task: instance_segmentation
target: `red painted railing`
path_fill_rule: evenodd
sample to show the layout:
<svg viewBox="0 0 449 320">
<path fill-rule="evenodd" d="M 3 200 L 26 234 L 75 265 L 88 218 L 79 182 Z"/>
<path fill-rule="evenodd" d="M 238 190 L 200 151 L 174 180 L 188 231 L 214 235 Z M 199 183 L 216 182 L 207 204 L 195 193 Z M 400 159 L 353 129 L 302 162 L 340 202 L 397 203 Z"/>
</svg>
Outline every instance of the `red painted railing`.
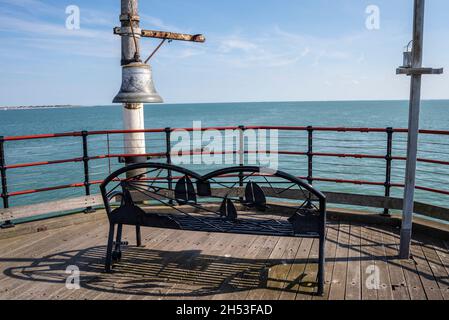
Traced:
<svg viewBox="0 0 449 320">
<path fill-rule="evenodd" d="M 209 130 L 223 131 L 228 130 L 270 130 L 307 132 L 308 136 L 308 150 L 304 152 L 283 150 L 273 152 L 281 155 L 304 156 L 308 158 L 309 164 L 307 177 L 300 177 L 312 183 L 315 181 L 345 184 L 380 186 L 385 186 L 385 196 L 390 196 L 390 188 L 403 188 L 404 184 L 391 183 L 391 169 L 392 161 L 406 161 L 406 157 L 393 155 L 391 148 L 394 133 L 407 133 L 407 129 L 379 128 L 355 128 L 333 127 L 296 127 L 274 126 L 230 126 L 226 127 L 211 127 L 198 129 L 190 128 L 131 130 L 87 131 L 36 135 L 0 137 L 0 168 L 2 183 L 2 196 L 5 209 L 9 206 L 8 199 L 12 197 L 70 188 L 86 188 L 86 194 L 90 194 L 90 185 L 101 184 L 102 180 L 90 181 L 88 162 L 96 160 L 117 158 L 140 157 L 151 157 L 168 158 L 173 155 L 168 145 L 165 152 L 138 154 L 113 153 L 91 156 L 87 156 L 87 137 L 108 135 L 107 136 L 137 133 L 143 133 L 154 134 L 159 133 L 169 135 L 180 130 L 190 132 L 198 130 L 204 131 Z M 67 138 L 68 137 L 82 137 L 85 153 L 80 157 L 66 159 L 10 164 L 6 163 L 5 146 L 20 141 L 47 139 Z M 66 163 L 84 163 L 85 175 L 85 181 L 36 189 L 8 192 L 7 172 L 23 168 L 30 168 L 44 166 L 51 166 Z M 384 181 L 368 181 L 362 180 L 340 179 L 329 177 L 315 177 L 313 170 L 313 159 L 317 157 L 367 159 L 385 160 L 386 177 Z M 387 154 L 340 153 L 330 152 L 314 152 L 313 148 L 314 132 L 357 133 L 386 133 Z M 449 166 L 449 161 L 419 157 L 418 162 L 445 166 Z M 417 186 L 416 189 L 437 194 L 449 195 L 449 191 L 440 189 L 421 186 Z M 421 135 L 428 135 L 449 136 L 449 131 L 433 130 L 420 130 Z M 193 151 L 184 155 L 202 155 L 200 151 Z M 265 152 L 263 151 L 243 151 L 247 154 Z M 224 151 L 219 154 L 238 153 L 234 151 Z"/>
</svg>

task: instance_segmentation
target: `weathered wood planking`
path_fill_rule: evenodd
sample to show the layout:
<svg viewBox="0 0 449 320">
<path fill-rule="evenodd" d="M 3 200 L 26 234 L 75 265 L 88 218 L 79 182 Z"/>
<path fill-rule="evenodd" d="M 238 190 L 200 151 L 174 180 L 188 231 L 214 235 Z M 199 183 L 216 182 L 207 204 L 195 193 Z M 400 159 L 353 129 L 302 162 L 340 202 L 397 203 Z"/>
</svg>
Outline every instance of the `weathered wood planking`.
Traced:
<svg viewBox="0 0 449 320">
<path fill-rule="evenodd" d="M 207 296 L 204 298 L 209 298 L 215 300 L 233 300 L 238 299 L 238 296 L 244 294 L 245 290 L 242 289 L 246 287 L 257 286 L 258 284 L 254 278 L 249 277 L 257 272 L 250 269 L 252 268 L 248 267 L 241 271 L 241 276 L 237 277 L 233 282 L 233 287 L 237 288 L 234 293 L 230 290 L 227 292 L 220 293 L 213 296 Z M 255 241 L 251 243 L 245 253 L 239 256 L 244 259 L 253 259 L 258 260 L 259 258 L 258 254 L 268 241 L 269 236 L 257 236 Z M 267 255 L 263 255 L 262 258 L 266 256 Z M 209 251 L 206 252 L 209 254 Z"/>
<path fill-rule="evenodd" d="M 323 192 L 326 196 L 327 203 L 340 204 L 377 208 L 384 208 L 394 210 L 402 210 L 403 204 L 403 200 L 398 198 L 379 196 L 365 195 L 333 192 Z M 280 188 L 261 187 L 263 190 L 267 197 L 294 200 L 306 200 L 309 193 L 294 189 L 287 190 Z M 449 208 L 435 206 L 418 202 L 415 202 L 415 213 L 441 220 L 449 221 Z M 213 196 L 224 196 L 228 194 L 229 190 L 217 188 L 213 190 Z M 244 196 L 244 188 L 236 188 L 229 196 Z"/>
<path fill-rule="evenodd" d="M 391 281 L 384 245 L 382 238 L 381 232 L 376 228 L 372 228 L 371 231 L 373 244 L 374 244 L 373 251 L 375 255 L 375 264 L 379 273 L 379 277 L 378 300 L 393 300 L 393 295 Z"/>
<path fill-rule="evenodd" d="M 361 284 L 360 251 L 360 247 L 361 241 L 360 237 L 361 229 L 360 225 L 356 224 L 351 224 L 350 229 L 349 249 L 348 256 L 348 265 L 346 279 L 346 285 L 345 300 L 361 300 Z"/>
<path fill-rule="evenodd" d="M 296 300 L 312 300 L 313 296 L 314 296 L 317 289 L 317 275 L 318 267 L 317 269 L 318 253 L 318 242 L 319 240 L 315 238 L 312 242 L 307 261 L 304 271 L 303 277 L 301 279 L 301 284 L 300 289 L 297 293 Z"/>
<path fill-rule="evenodd" d="M 374 247 L 373 238 L 370 227 L 363 226 L 361 230 L 361 271 L 362 300 L 378 300 L 378 291 L 374 287 L 373 278 L 371 278 L 375 265 L 375 252 Z"/>
<path fill-rule="evenodd" d="M 434 277 L 437 283 L 444 300 L 449 300 L 449 278 L 448 273 L 438 254 L 433 246 L 433 242 L 431 238 L 424 243 L 421 243 L 422 250 L 427 261 L 432 271 Z"/>
<path fill-rule="evenodd" d="M 92 195 L 65 199 L 49 202 L 23 206 L 14 207 L 6 209 L 0 209 L 0 223 L 12 220 L 29 218 L 47 214 L 84 209 L 89 207 L 103 206 L 103 201 L 100 195 Z M 328 203 L 340 204 L 378 208 L 385 208 L 395 210 L 401 210 L 403 202 L 402 199 L 374 196 L 329 192 L 325 192 Z M 449 209 L 422 203 L 416 201 L 415 206 L 415 212 L 422 215 L 433 218 L 442 220 L 449 221 Z M 305 200 L 307 195 L 303 192 L 299 190 L 286 190 L 279 188 L 272 188 L 262 187 L 267 197 L 292 200 Z M 244 196 L 244 188 L 236 188 L 231 190 L 223 188 L 212 189 L 212 197 L 223 197 L 227 196 L 236 197 Z M 157 200 L 164 200 L 175 197 L 172 191 L 160 191 L 160 195 L 150 195 Z M 139 202 L 147 201 L 152 199 L 140 192 L 133 192 L 133 197 L 134 201 Z"/>
<path fill-rule="evenodd" d="M 264 271 L 269 263 L 271 254 L 272 254 L 273 250 L 277 245 L 281 238 L 279 237 L 268 237 L 268 238 L 264 245 L 257 254 L 258 259 L 264 264 Z M 261 290 L 259 283 L 263 283 L 263 276 L 256 280 L 254 279 L 248 284 L 249 286 L 253 285 L 251 289 L 249 289 L 245 292 L 237 294 L 239 295 L 236 298 L 242 300 L 252 299 L 251 298 L 255 293 L 257 291 Z"/>
<path fill-rule="evenodd" d="M 220 256 L 213 261 L 207 261 L 198 268 L 198 264 L 192 259 L 182 274 L 183 280 L 175 285 L 170 292 L 171 296 L 165 297 L 171 299 L 178 296 L 178 299 L 209 299 L 217 292 L 225 291 L 229 284 L 228 282 L 232 280 L 233 271 L 231 265 L 227 266 L 229 260 L 236 256 L 232 254 L 244 251 L 248 248 L 246 245 L 250 245 L 255 241 L 256 237 L 246 237 L 243 235 L 237 235 L 230 239 L 224 234 L 218 236 L 211 242 L 211 246 L 209 250 L 201 251 L 206 256 Z M 186 296 L 182 296 L 181 292 L 188 292 L 189 290 L 201 288 L 209 282 L 211 289 L 216 292 L 208 292 L 202 294 Z M 220 275 L 222 275 L 227 281 L 220 282 Z M 222 287 L 222 291 L 217 289 Z"/>
<path fill-rule="evenodd" d="M 19 219 L 30 218 L 36 216 L 60 212 L 75 210 L 89 207 L 102 206 L 103 202 L 101 195 L 93 195 L 91 196 L 86 196 L 64 199 L 56 201 L 30 205 L 14 207 L 6 209 L 0 209 L 0 223 L 2 222 Z"/>
<path fill-rule="evenodd" d="M 324 192 L 328 203 L 377 208 L 384 208 L 392 210 L 402 210 L 403 203 L 403 199 L 380 196 L 365 195 L 333 192 Z M 286 190 L 281 188 L 262 187 L 263 190 L 267 197 L 282 199 L 305 201 L 309 195 L 307 192 L 295 189 Z M 449 221 L 449 208 L 446 208 L 418 202 L 415 202 L 415 213 L 441 220 Z M 212 189 L 212 196 L 215 197 L 244 197 L 245 188 L 236 187 L 232 189 L 220 188 L 216 188 Z M 151 196 L 160 200 L 170 198 L 174 198 L 174 193 L 170 191 L 160 191 L 161 196 L 151 195 Z M 146 201 L 150 198 L 139 192 L 134 192 L 133 197 L 135 201 Z"/>
<path fill-rule="evenodd" d="M 83 248 L 94 242 L 102 228 L 101 226 L 92 226 L 88 228 L 80 225 L 75 227 L 60 229 L 55 232 L 42 232 L 49 235 L 37 243 L 31 245 L 20 250 L 21 259 L 17 259 L 17 261 L 13 258 L 18 253 L 11 253 L 1 257 L 8 262 L 3 265 L 11 270 L 13 268 L 20 268 L 27 264 L 31 270 L 33 263 L 39 262 L 44 265 L 52 259 L 49 258 L 52 254 L 63 253 L 69 255 L 68 252 L 72 252 Z M 39 295 L 33 293 L 41 287 L 51 285 L 47 292 L 52 292 L 55 287 L 59 288 L 64 288 L 65 268 L 61 270 L 54 270 L 48 277 L 54 280 L 58 280 L 63 282 L 55 282 L 56 286 L 52 287 L 55 283 L 38 281 L 24 281 L 17 283 L 17 280 L 10 278 L 3 278 L 0 286 L 5 293 L 0 292 L 0 297 L 7 299 L 11 299 L 21 297 L 25 299 L 39 299 Z M 28 235 L 22 240 L 26 241 L 26 237 L 32 239 L 32 235 Z M 37 272 L 30 272 L 31 275 Z M 15 270 L 20 274 L 19 270 Z"/>
<path fill-rule="evenodd" d="M 336 255 L 336 260 L 333 272 L 332 281 L 330 287 L 329 299 L 334 300 L 345 300 L 345 294 L 347 274 L 347 269 L 349 248 L 350 228 L 349 224 L 340 224 L 338 239 L 337 241 L 338 245 Z"/>
<path fill-rule="evenodd" d="M 326 246 L 325 250 L 326 254 L 325 279 L 325 283 L 324 292 L 323 296 L 314 296 L 313 299 L 316 300 L 326 300 L 329 298 L 330 288 L 332 280 L 334 267 L 336 262 L 336 254 L 338 241 L 339 225 L 338 221 L 334 222 L 330 220 L 327 224 L 326 233 Z"/>
<path fill-rule="evenodd" d="M 428 261 L 424 255 L 421 245 L 420 241 L 413 240 L 411 244 L 411 254 L 416 265 L 417 270 L 424 288 L 426 295 L 429 300 L 443 300 L 443 296 L 435 279 L 431 268 Z"/>
<path fill-rule="evenodd" d="M 141 229 L 146 248 L 137 248 L 133 246 L 135 239 L 134 228 L 124 228 L 124 240 L 130 240 L 130 245 L 123 248 L 125 258 L 116 266 L 116 272 L 109 274 L 102 273 L 108 221 L 104 220 L 87 224 L 22 236 L 17 239 L 0 240 L 0 278 L 0 299 L 97 299 L 104 300 L 127 299 L 245 299 L 249 298 L 276 299 L 329 299 L 329 291 L 334 298 L 336 288 L 329 290 L 329 285 L 342 280 L 340 263 L 345 260 L 347 265 L 344 299 L 370 299 L 365 287 L 367 274 L 361 265 L 368 263 L 381 267 L 381 282 L 387 284 L 383 279 L 385 270 L 391 282 L 392 294 L 387 289 L 371 290 L 374 299 L 410 299 L 408 288 L 413 293 L 412 298 L 433 299 L 445 298 L 448 270 L 449 248 L 445 247 L 444 242 L 426 237 L 415 239 L 414 257 L 416 262 L 396 260 L 398 237 L 394 229 L 369 226 L 349 225 L 341 220 L 342 227 L 340 235 L 338 222 L 329 221 L 327 235 L 326 294 L 322 297 L 313 296 L 314 289 L 307 282 L 315 282 L 317 246 L 313 239 L 301 239 L 260 236 L 237 236 L 230 239 L 224 234 L 194 232 L 149 228 Z M 65 288 L 65 266 L 78 263 L 83 264 L 80 290 L 70 291 Z M 263 266 L 273 266 L 266 279 L 258 279 L 255 274 L 264 275 Z M 360 289 L 350 284 L 351 279 L 357 280 L 359 276 Z M 14 268 L 13 274 L 20 277 L 11 277 L 4 270 Z M 241 273 L 251 272 L 249 279 Z M 362 297 L 357 293 L 364 290 Z M 288 261 L 284 266 L 281 261 Z M 51 268 L 42 267 L 50 264 Z M 357 276 L 357 268 L 361 274 Z"/>
<path fill-rule="evenodd" d="M 395 241 L 393 237 L 386 229 L 381 234 L 381 242 L 384 248 L 385 255 L 387 259 L 388 267 L 392 289 L 393 299 L 396 300 L 410 300 L 410 296 L 408 288 L 406 282 L 404 272 L 402 268 L 401 263 L 398 259 L 398 253 Z"/>
<path fill-rule="evenodd" d="M 423 285 L 420 279 L 418 270 L 416 268 L 416 263 L 412 260 L 398 260 L 403 270 L 406 283 L 406 287 L 410 295 L 410 300 L 426 300 L 427 298 Z M 387 239 L 391 238 L 394 244 L 394 249 L 396 253 L 397 258 L 399 259 L 398 253 L 399 249 L 399 236 L 395 233 L 393 229 L 386 229 L 391 231 L 383 234 Z"/>
<path fill-rule="evenodd" d="M 287 279 L 289 273 L 292 267 L 292 264 L 287 262 L 295 257 L 299 248 L 301 242 L 299 239 L 293 238 L 288 239 L 283 237 L 279 242 L 285 243 L 285 246 L 283 246 L 276 252 L 277 260 L 281 260 L 279 264 L 270 267 L 269 270 L 267 285 L 267 289 L 262 296 L 262 300 L 278 300 L 280 297 L 280 295 L 284 288 L 288 287 L 289 283 Z"/>
</svg>

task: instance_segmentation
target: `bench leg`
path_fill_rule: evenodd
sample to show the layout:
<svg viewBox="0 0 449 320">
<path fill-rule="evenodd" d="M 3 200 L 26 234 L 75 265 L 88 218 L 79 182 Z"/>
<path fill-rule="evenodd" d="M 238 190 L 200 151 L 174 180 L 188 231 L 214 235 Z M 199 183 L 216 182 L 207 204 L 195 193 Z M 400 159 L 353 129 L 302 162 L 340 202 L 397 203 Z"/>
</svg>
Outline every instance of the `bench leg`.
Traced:
<svg viewBox="0 0 449 320">
<path fill-rule="evenodd" d="M 112 264 L 112 257 L 113 245 L 114 235 L 115 225 L 111 223 L 110 226 L 108 240 L 106 255 L 105 266 L 105 271 L 107 272 L 111 272 Z"/>
<path fill-rule="evenodd" d="M 141 229 L 140 225 L 136 225 L 136 245 L 137 247 L 141 247 L 142 246 L 141 235 Z"/>
<path fill-rule="evenodd" d="M 121 250 L 123 226 L 122 224 L 119 224 L 117 228 L 117 233 L 115 247 L 112 258 L 114 262 L 115 261 L 120 261 L 121 259 Z"/>
<path fill-rule="evenodd" d="M 318 274 L 317 278 L 318 284 L 318 290 L 317 294 L 321 296 L 322 295 L 324 294 L 325 271 L 325 239 L 324 237 L 320 237 L 319 246 L 319 259 Z"/>
</svg>

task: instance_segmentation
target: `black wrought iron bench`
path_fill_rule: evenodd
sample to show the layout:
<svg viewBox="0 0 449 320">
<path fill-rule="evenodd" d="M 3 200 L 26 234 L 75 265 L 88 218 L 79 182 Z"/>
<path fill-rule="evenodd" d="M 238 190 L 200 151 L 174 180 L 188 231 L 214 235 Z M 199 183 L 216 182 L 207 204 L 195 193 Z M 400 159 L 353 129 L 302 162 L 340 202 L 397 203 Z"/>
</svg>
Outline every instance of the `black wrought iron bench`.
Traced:
<svg viewBox="0 0 449 320">
<path fill-rule="evenodd" d="M 110 272 L 114 263 L 121 259 L 122 231 L 124 225 L 136 226 L 136 244 L 141 247 L 141 226 L 150 227 L 209 232 L 315 238 L 319 239 L 319 252 L 317 277 L 318 287 L 317 293 L 322 295 L 324 287 L 326 205 L 326 199 L 323 194 L 302 180 L 281 171 L 274 171 L 252 166 L 244 166 L 221 169 L 203 176 L 181 167 L 165 164 L 145 163 L 125 167 L 110 175 L 100 187 L 110 224 L 105 265 L 106 272 Z"/>
</svg>

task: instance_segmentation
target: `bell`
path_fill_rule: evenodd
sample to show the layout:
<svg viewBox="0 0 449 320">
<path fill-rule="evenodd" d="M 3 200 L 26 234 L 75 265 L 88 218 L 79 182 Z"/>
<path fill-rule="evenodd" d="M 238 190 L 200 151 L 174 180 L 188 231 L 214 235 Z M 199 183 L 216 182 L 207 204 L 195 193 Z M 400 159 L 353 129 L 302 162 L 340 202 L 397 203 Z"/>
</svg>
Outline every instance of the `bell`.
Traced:
<svg viewBox="0 0 449 320">
<path fill-rule="evenodd" d="M 159 95 L 156 90 L 152 78 L 152 73 L 150 65 L 139 62 L 134 62 L 122 67 L 122 85 L 120 91 L 114 99 L 112 103 L 162 103 L 163 99 Z"/>
</svg>

